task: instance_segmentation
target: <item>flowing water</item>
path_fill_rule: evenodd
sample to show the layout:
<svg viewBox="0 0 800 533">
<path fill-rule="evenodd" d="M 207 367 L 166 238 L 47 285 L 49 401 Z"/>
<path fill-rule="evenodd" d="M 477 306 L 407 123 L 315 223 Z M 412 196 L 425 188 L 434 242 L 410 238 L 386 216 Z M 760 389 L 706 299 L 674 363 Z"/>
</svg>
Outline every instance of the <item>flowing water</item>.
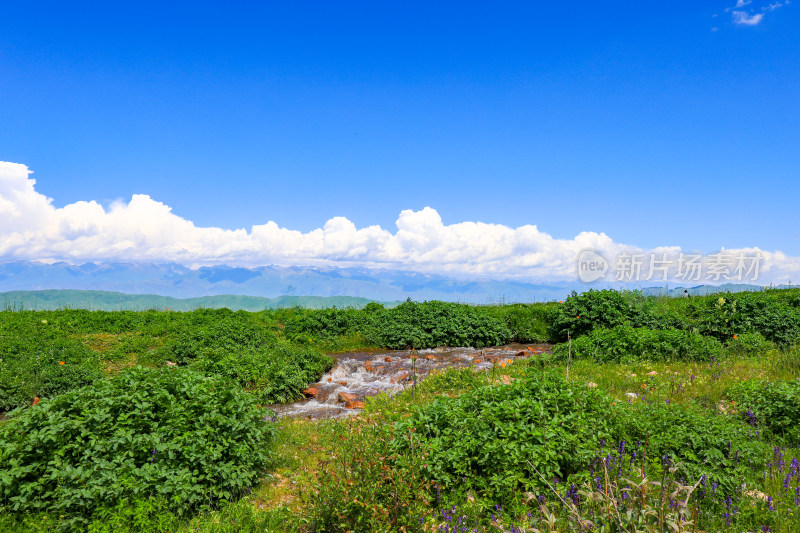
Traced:
<svg viewBox="0 0 800 533">
<path fill-rule="evenodd" d="M 447 368 L 471 366 L 478 370 L 491 368 L 493 364 L 506 359 L 515 359 L 549 351 L 552 346 L 545 344 L 526 345 L 513 344 L 504 346 L 480 349 L 447 347 L 425 350 L 398 350 L 364 351 L 332 355 L 336 360 L 336 365 L 317 382 L 305 390 L 307 398 L 293 403 L 270 406 L 281 417 L 287 416 L 312 418 L 316 419 L 344 417 L 360 413 L 364 398 L 386 392 L 392 394 L 411 386 L 415 375 L 418 381 L 434 370 Z M 412 366 L 412 356 L 416 357 Z"/>
</svg>

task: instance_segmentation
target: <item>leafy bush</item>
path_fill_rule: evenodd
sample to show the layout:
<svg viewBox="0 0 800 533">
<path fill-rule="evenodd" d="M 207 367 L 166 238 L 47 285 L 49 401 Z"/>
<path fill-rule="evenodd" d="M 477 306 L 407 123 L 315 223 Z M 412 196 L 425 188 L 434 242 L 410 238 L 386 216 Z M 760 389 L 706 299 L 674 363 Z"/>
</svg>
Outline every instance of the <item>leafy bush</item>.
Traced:
<svg viewBox="0 0 800 533">
<path fill-rule="evenodd" d="M 618 438 L 647 445 L 647 454 L 656 460 L 661 460 L 667 455 L 671 464 L 680 464 L 680 469 L 685 479 L 695 481 L 704 475 L 711 481 L 718 483 L 725 494 L 734 494 L 743 479 L 750 479 L 753 469 L 765 465 L 765 445 L 756 438 L 755 433 L 734 417 L 719 415 L 695 406 L 671 405 L 667 403 L 655 402 L 642 404 L 628 410 L 621 410 L 618 419 L 620 425 Z"/>
<path fill-rule="evenodd" d="M 481 347 L 504 344 L 511 340 L 512 335 L 503 317 L 487 308 L 482 308 L 461 304 L 433 301 L 418 303 L 409 300 L 389 310 L 378 304 L 369 304 L 363 310 L 343 309 L 332 309 L 316 311 L 296 310 L 290 314 L 282 313 L 285 335 L 289 340 L 306 343 L 316 340 L 328 340 L 346 335 L 359 334 L 369 344 L 394 349 L 419 348 L 431 348 L 441 346 L 468 346 Z"/>
<path fill-rule="evenodd" d="M 653 361 L 709 361 L 713 357 L 720 357 L 723 353 L 723 346 L 715 339 L 687 331 L 673 330 L 654 330 L 624 326 L 618 326 L 612 329 L 596 329 L 589 334 L 574 340 L 572 344 L 572 357 L 576 359 L 592 359 L 597 362 L 612 362 L 646 360 Z M 566 342 L 554 347 L 553 353 L 554 359 L 567 359 L 569 347 Z"/>
<path fill-rule="evenodd" d="M 24 324 L 2 321 L 0 325 L 0 411 L 5 411 L 26 405 L 30 405 L 35 397 L 48 398 L 85 385 L 102 378 L 98 357 L 90 350 L 76 340 L 69 338 L 63 333 L 53 328 L 46 322 Z"/>
<path fill-rule="evenodd" d="M 640 320 L 641 313 L 632 302 L 629 294 L 613 290 L 592 290 L 579 294 L 574 291 L 559 308 L 555 315 L 550 331 L 551 340 L 558 342 L 567 340 L 569 335 L 574 339 L 586 334 L 597 328 L 604 328 L 609 329 L 621 325 L 631 325 L 631 321 Z"/>
<path fill-rule="evenodd" d="M 361 310 L 336 308 L 317 310 L 295 308 L 290 313 L 282 312 L 285 324 L 284 331 L 286 338 L 295 341 L 306 342 L 306 338 L 317 340 L 329 340 L 346 335 L 354 331 L 364 332 L 375 322 L 375 318 L 385 314 L 385 309 L 380 304 L 370 303 L 365 309 Z"/>
<path fill-rule="evenodd" d="M 759 333 L 745 333 L 740 335 L 736 335 L 727 341 L 727 348 L 733 353 L 745 356 L 756 356 L 763 355 L 770 351 L 775 349 L 775 344 L 767 340 Z"/>
<path fill-rule="evenodd" d="M 400 450 L 409 449 L 413 441 L 420 443 L 429 450 L 422 473 L 445 486 L 463 482 L 464 487 L 477 489 L 497 501 L 510 501 L 522 490 L 546 490 L 546 486 L 535 471 L 533 466 L 548 480 L 555 478 L 564 479 L 582 470 L 589 462 L 603 439 L 611 437 L 613 431 L 610 401 L 602 394 L 586 387 L 567 383 L 560 377 L 544 374 L 498 387 L 483 387 L 455 398 L 440 398 L 422 408 L 408 420 L 397 425 L 395 446 Z"/>
<path fill-rule="evenodd" d="M 99 381 L 22 411 L 0 428 L 0 509 L 15 513 L 33 513 L 45 511 L 70 517 L 74 527 L 81 527 L 97 508 L 113 506 L 122 499 L 135 499 L 155 495 L 169 501 L 173 512 L 186 513 L 203 505 L 236 498 L 255 484 L 271 457 L 268 447 L 276 429 L 267 421 L 268 411 L 256 405 L 256 400 L 225 379 L 207 377 L 186 369 L 149 370 L 139 368 L 128 371 L 113 379 Z"/>
<path fill-rule="evenodd" d="M 464 304 L 457 304 L 434 301 L 419 303 L 408 301 L 387 312 L 377 335 L 381 346 L 394 349 L 415 348 L 430 348 L 440 346 L 466 346 L 481 347 L 505 344 L 511 339 L 511 333 L 502 320 L 489 316 L 486 311 Z"/>
<path fill-rule="evenodd" d="M 800 291 L 794 290 L 779 291 L 749 292 L 710 295 L 702 298 L 690 298 L 691 302 L 685 303 L 685 314 L 695 330 L 723 341 L 731 339 L 734 334 L 759 333 L 767 339 L 781 346 L 788 346 L 800 340 L 800 307 L 796 304 Z"/>
<path fill-rule="evenodd" d="M 161 357 L 209 374 L 219 374 L 235 380 L 243 387 L 256 392 L 264 403 L 284 402 L 296 399 L 304 388 L 319 378 L 332 364 L 332 359 L 313 349 L 293 347 L 278 339 L 274 333 L 255 319 L 253 314 L 242 312 L 226 312 L 214 311 L 214 320 L 206 320 L 200 313 L 190 318 L 199 319 L 196 325 L 171 336 L 160 350 Z"/>
<path fill-rule="evenodd" d="M 512 340 L 522 343 L 538 343 L 549 342 L 549 326 L 553 321 L 558 310 L 558 304 L 550 303 L 546 304 L 516 304 L 492 307 L 487 310 L 493 315 L 504 320 L 511 333 Z"/>
<path fill-rule="evenodd" d="M 278 340 L 274 333 L 255 319 L 253 314 L 242 311 L 235 313 L 227 310 L 205 310 L 192 313 L 188 316 L 186 327 L 170 336 L 160 351 L 162 356 L 180 364 L 185 364 L 213 352 L 224 351 L 258 350 L 275 346 Z"/>
<path fill-rule="evenodd" d="M 332 366 L 334 360 L 318 351 L 281 344 L 273 348 L 265 349 L 235 349 L 230 351 L 222 349 L 206 349 L 189 365 L 194 369 L 205 373 L 225 376 L 236 381 L 243 387 L 256 393 L 263 403 L 274 403 L 291 401 L 301 396 L 301 391 L 316 380 Z"/>
<path fill-rule="evenodd" d="M 748 381 L 737 385 L 728 392 L 728 396 L 735 401 L 739 414 L 747 423 L 766 430 L 790 444 L 800 444 L 800 381 Z"/>
</svg>

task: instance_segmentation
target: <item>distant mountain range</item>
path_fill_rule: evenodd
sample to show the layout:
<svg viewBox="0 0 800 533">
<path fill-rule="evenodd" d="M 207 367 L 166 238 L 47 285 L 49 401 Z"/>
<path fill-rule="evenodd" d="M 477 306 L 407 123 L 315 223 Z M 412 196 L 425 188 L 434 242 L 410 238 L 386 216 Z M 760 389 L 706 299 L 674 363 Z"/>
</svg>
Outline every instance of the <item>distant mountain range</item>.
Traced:
<svg viewBox="0 0 800 533">
<path fill-rule="evenodd" d="M 114 263 L 73 265 L 63 262 L 50 264 L 24 261 L 0 263 L 0 292 L 61 289 L 110 291 L 128 294 L 151 294 L 176 298 L 194 298 L 206 296 L 235 295 L 275 298 L 283 296 L 345 296 L 387 302 L 407 299 L 457 301 L 473 303 L 490 303 L 502 301 L 527 302 L 563 299 L 578 283 L 541 284 L 496 280 L 460 280 L 437 275 L 379 269 L 357 268 L 264 266 L 250 269 L 223 265 L 193 269 L 178 264 Z"/>
<path fill-rule="evenodd" d="M 371 301 L 396 302 L 410 298 L 417 301 L 430 300 L 457 301 L 480 304 L 563 300 L 573 290 L 580 292 L 593 288 L 624 288 L 619 284 L 585 284 L 578 281 L 541 284 L 513 280 L 457 279 L 439 275 L 380 269 L 358 268 L 265 266 L 254 268 L 231 267 L 223 265 L 193 269 L 177 264 L 129 263 L 89 263 L 74 265 L 65 262 L 49 263 L 22 261 L 0 263 L 0 304 L 8 307 L 37 305 L 41 308 L 77 307 L 96 309 L 131 309 L 164 308 L 183 310 L 201 307 L 226 307 L 250 310 L 298 305 L 308 307 L 352 306 L 360 307 Z M 760 290 L 762 286 L 729 284 L 720 286 L 701 285 L 689 288 L 691 294 L 725 291 Z M 625 286 L 640 289 L 647 294 L 667 294 L 665 287 Z M 685 287 L 669 287 L 668 294 L 681 295 Z"/>
</svg>

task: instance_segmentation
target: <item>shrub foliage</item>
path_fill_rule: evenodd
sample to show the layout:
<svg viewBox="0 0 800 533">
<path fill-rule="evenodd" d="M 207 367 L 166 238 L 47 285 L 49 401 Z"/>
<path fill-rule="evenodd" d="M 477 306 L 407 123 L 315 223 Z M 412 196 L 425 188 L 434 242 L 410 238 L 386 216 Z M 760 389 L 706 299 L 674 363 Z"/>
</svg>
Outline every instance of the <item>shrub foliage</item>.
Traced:
<svg viewBox="0 0 800 533">
<path fill-rule="evenodd" d="M 722 344 L 715 339 L 691 332 L 678 330 L 653 330 L 645 328 L 635 328 L 628 326 L 618 326 L 612 329 L 595 329 L 589 334 L 575 340 L 571 346 L 573 359 L 592 359 L 597 362 L 613 362 L 642 360 L 653 361 L 708 361 L 723 354 Z M 558 359 L 566 359 L 570 348 L 565 342 L 554 348 L 554 357 Z"/>
<path fill-rule="evenodd" d="M 203 505 L 236 498 L 255 484 L 271 457 L 269 446 L 275 431 L 272 423 L 267 421 L 268 411 L 258 406 L 254 399 L 226 380 L 210 377 L 185 369 L 148 370 L 139 368 L 128 371 L 113 379 L 102 380 L 21 411 L 0 429 L 0 507 L 15 513 L 46 511 L 69 516 L 77 523 L 89 518 L 96 508 L 112 506 L 120 500 L 155 496 L 169 501 L 173 511 L 186 513 Z"/>
</svg>

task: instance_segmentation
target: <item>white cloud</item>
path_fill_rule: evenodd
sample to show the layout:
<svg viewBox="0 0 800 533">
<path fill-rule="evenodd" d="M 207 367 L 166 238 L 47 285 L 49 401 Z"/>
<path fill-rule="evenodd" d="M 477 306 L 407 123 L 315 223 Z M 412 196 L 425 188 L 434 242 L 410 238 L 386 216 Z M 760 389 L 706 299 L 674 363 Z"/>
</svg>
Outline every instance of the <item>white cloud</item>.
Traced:
<svg viewBox="0 0 800 533">
<path fill-rule="evenodd" d="M 790 0 L 781 1 L 777 0 L 761 7 L 759 13 L 751 13 L 752 9 L 748 11 L 742 9 L 752 4 L 752 0 L 737 0 L 736 6 L 724 9 L 727 12 L 731 12 L 733 23 L 738 25 L 751 26 L 756 26 L 762 21 L 766 13 L 774 11 L 779 8 L 791 4 Z"/>
<path fill-rule="evenodd" d="M 246 266 L 273 264 L 291 265 L 373 266 L 457 275 L 548 280 L 575 279 L 577 257 L 582 250 L 593 249 L 610 258 L 620 253 L 644 253 L 638 248 L 617 243 L 603 233 L 583 232 L 571 239 L 557 239 L 530 224 L 515 228 L 497 224 L 467 222 L 445 225 L 436 210 L 427 207 L 419 211 L 405 210 L 398 215 L 395 233 L 377 226 L 358 228 L 345 217 L 333 217 L 322 227 L 305 233 L 281 227 L 271 221 L 244 229 L 228 230 L 212 227 L 201 227 L 173 213 L 170 207 L 143 194 L 134 195 L 129 202 L 115 202 L 107 209 L 95 201 L 80 201 L 61 208 L 54 207 L 51 200 L 35 190 L 35 183 L 25 165 L 0 162 L 0 259 L 91 261 L 167 261 L 191 265 L 226 264 Z M 762 271 L 770 272 L 770 280 L 799 279 L 800 259 L 758 250 L 762 253 L 764 259 Z M 670 247 L 653 251 L 677 254 L 681 249 Z"/>
<path fill-rule="evenodd" d="M 760 23 L 763 18 L 763 13 L 754 14 L 750 14 L 746 12 L 742 11 L 732 11 L 732 18 L 734 23 L 740 25 L 754 26 Z"/>
<path fill-rule="evenodd" d="M 769 5 L 762 7 L 762 10 L 766 12 L 773 11 L 779 8 L 789 4 L 792 3 L 788 0 L 784 1 L 785 2 L 777 1 L 769 4 Z"/>
</svg>

